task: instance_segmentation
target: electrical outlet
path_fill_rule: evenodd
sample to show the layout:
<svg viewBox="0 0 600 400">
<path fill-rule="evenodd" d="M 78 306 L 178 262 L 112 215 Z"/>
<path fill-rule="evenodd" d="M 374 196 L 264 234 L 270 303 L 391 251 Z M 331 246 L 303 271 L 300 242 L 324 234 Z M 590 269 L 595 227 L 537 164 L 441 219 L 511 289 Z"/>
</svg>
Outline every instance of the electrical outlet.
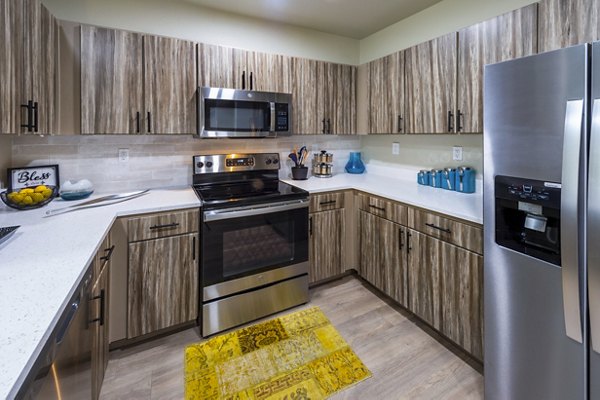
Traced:
<svg viewBox="0 0 600 400">
<path fill-rule="evenodd" d="M 122 148 L 118 150 L 118 156 L 119 162 L 124 163 L 128 162 L 129 160 L 129 149 L 125 148 Z"/>
<path fill-rule="evenodd" d="M 454 146 L 453 149 L 453 160 L 456 161 L 462 161 L 463 159 L 463 147 L 461 146 Z"/>
<path fill-rule="evenodd" d="M 400 151 L 400 144 L 397 142 L 393 142 L 392 147 L 392 154 L 395 155 L 399 155 Z"/>
</svg>

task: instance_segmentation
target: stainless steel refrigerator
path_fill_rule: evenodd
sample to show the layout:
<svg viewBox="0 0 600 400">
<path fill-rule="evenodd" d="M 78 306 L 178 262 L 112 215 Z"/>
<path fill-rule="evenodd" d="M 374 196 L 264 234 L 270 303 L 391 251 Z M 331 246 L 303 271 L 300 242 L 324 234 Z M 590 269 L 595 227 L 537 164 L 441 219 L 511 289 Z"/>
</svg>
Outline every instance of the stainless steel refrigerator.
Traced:
<svg viewBox="0 0 600 400">
<path fill-rule="evenodd" d="M 488 66 L 485 70 L 484 103 L 484 236 L 485 388 L 486 399 L 600 399 L 600 43 L 577 46 Z"/>
</svg>

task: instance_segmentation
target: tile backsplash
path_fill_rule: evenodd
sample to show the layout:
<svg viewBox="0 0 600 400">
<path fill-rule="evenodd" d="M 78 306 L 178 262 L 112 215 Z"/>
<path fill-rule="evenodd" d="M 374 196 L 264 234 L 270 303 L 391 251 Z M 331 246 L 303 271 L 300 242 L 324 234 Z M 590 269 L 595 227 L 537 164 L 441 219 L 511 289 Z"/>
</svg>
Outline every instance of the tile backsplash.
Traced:
<svg viewBox="0 0 600 400">
<path fill-rule="evenodd" d="M 286 157 L 294 146 L 300 147 L 305 145 L 312 155 L 306 164 L 310 167 L 313 153 L 322 150 L 326 150 L 334 154 L 334 173 L 341 173 L 349 157 L 349 151 L 360 151 L 361 142 L 358 136 L 296 136 L 271 139 L 198 139 L 191 136 L 133 136 L 99 135 L 97 136 L 59 136 L 37 137 L 18 137 L 13 139 L 11 165 L 15 167 L 51 164 L 58 164 L 61 183 L 67 180 L 89 179 L 94 185 L 97 192 L 116 192 L 126 190 L 191 185 L 192 169 L 192 156 L 199 154 L 218 154 L 238 152 L 278 152 L 283 162 L 280 177 L 291 177 L 290 167 L 294 164 Z M 129 162 L 119 162 L 118 149 L 129 149 Z"/>
</svg>

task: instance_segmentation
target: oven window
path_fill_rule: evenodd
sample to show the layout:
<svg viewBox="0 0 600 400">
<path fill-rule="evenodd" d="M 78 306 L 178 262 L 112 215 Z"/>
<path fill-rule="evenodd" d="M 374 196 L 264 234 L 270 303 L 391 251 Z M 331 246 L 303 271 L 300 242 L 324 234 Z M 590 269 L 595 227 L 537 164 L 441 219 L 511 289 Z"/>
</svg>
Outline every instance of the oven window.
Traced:
<svg viewBox="0 0 600 400">
<path fill-rule="evenodd" d="M 223 277 L 227 279 L 233 276 L 238 276 L 266 265 L 272 265 L 283 264 L 294 259 L 294 230 L 293 223 L 277 223 L 270 225 L 265 225 L 232 231 L 224 233 L 223 240 Z"/>
<path fill-rule="evenodd" d="M 205 99 L 205 129 L 217 131 L 268 131 L 270 128 L 270 105 L 266 102 L 257 102 L 226 100 L 219 100 Z"/>
</svg>

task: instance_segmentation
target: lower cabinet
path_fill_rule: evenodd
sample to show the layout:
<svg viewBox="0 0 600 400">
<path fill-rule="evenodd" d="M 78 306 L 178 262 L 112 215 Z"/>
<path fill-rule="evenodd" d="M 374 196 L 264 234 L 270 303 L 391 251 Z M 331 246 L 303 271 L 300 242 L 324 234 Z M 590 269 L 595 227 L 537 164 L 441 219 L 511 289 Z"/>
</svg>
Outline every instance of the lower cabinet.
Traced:
<svg viewBox="0 0 600 400">
<path fill-rule="evenodd" d="M 99 397 L 109 357 L 108 356 L 109 347 L 108 334 L 108 317 L 107 312 L 108 308 L 109 284 L 109 267 L 107 263 L 101 271 L 96 282 L 92 289 L 91 300 L 91 319 L 90 321 L 92 336 L 92 399 L 98 399 Z"/>
<path fill-rule="evenodd" d="M 309 259 L 310 263 L 309 276 L 309 283 L 313 283 L 334 277 L 340 275 L 343 271 L 344 242 L 345 224 L 345 212 L 343 208 L 326 211 L 311 213 L 309 217 Z"/>
<path fill-rule="evenodd" d="M 198 264 L 197 259 L 198 233 L 180 235 L 129 243 L 127 313 L 127 338 L 132 338 L 195 320 L 198 314 Z"/>
<path fill-rule="evenodd" d="M 401 225 L 361 210 L 359 212 L 360 252 L 359 265 L 361 275 L 373 285 L 402 305 L 407 306 L 407 261 L 405 250 L 405 233 L 407 228 Z"/>
</svg>

